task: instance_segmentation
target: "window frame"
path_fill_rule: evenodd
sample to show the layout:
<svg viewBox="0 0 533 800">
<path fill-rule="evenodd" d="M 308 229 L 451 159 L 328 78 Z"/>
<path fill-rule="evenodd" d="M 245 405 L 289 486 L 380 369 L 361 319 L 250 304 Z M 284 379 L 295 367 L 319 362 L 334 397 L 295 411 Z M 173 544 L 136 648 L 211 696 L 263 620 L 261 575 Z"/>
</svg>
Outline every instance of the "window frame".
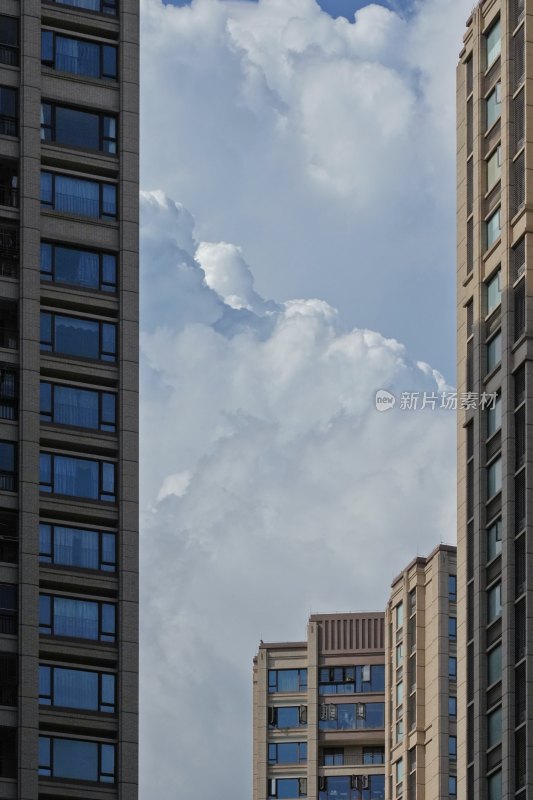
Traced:
<svg viewBox="0 0 533 800">
<path fill-rule="evenodd" d="M 42 423 L 73 429 L 96 431 L 106 433 L 116 434 L 118 429 L 117 414 L 118 398 L 116 392 L 110 392 L 98 389 L 91 389 L 70 384 L 57 383 L 45 380 L 40 380 L 40 419 Z M 55 419 L 55 396 L 57 387 L 62 388 L 89 392 L 98 396 L 98 427 L 91 427 L 80 425 L 72 425 Z M 109 397 L 114 398 L 114 422 L 104 418 L 104 398 Z M 49 412 L 44 409 L 42 404 L 43 398 L 42 389 L 46 386 L 50 386 L 50 410 Z"/>
<path fill-rule="evenodd" d="M 485 47 L 485 61 L 486 63 L 485 70 L 488 71 L 501 55 L 501 21 L 499 15 L 484 33 Z M 491 36 L 496 30 L 499 36 L 493 49 L 495 51 L 494 55 L 490 57 L 489 45 L 490 46 L 489 40 Z"/>
<path fill-rule="evenodd" d="M 99 291 L 108 294 L 116 294 L 118 287 L 118 254 L 108 251 L 94 249 L 82 246 L 78 247 L 74 247 L 64 244 L 46 240 L 42 240 L 40 244 L 40 276 L 42 281 L 46 283 L 54 283 L 65 286 L 74 286 L 79 289 L 87 291 Z M 98 256 L 99 262 L 99 277 L 98 286 L 93 286 L 72 282 L 61 281 L 56 278 L 57 264 L 57 250 L 74 251 L 74 252 L 85 253 Z M 105 259 L 110 257 L 114 258 L 115 264 L 115 283 L 107 282 L 104 277 L 105 267 L 104 265 Z M 51 268 L 50 271 L 43 269 L 43 248 L 49 248 Z"/>
<path fill-rule="evenodd" d="M 40 313 L 41 329 L 40 349 L 42 353 L 49 353 L 66 358 L 75 359 L 96 363 L 116 364 L 117 360 L 119 345 L 118 340 L 118 327 L 117 323 L 98 318 L 88 317 L 83 317 L 41 309 Z M 81 354 L 66 353 L 56 349 L 56 342 L 57 336 L 56 323 L 59 318 L 94 323 L 98 325 L 98 344 L 99 356 L 95 358 Z M 115 351 L 109 351 L 104 349 L 104 334 L 107 325 L 113 332 L 114 337 Z M 45 318 L 50 318 L 50 340 L 46 339 L 42 337 L 42 323 Z"/>
<path fill-rule="evenodd" d="M 0 440 L 0 454 L 4 445 L 10 447 L 12 451 L 13 469 L 11 470 L 1 468 L 4 466 L 0 463 L 0 491 L 18 492 L 18 450 L 16 442 L 5 440 Z"/>
<path fill-rule="evenodd" d="M 83 176 L 79 176 L 71 175 L 59 172 L 54 172 L 47 169 L 41 169 L 40 175 L 41 179 L 40 200 L 41 208 L 56 213 L 77 219 L 96 219 L 102 222 L 116 223 L 119 216 L 119 208 L 118 185 L 116 182 L 100 179 L 94 179 Z M 71 179 L 96 185 L 98 188 L 98 216 L 80 214 L 56 207 L 56 177 Z M 104 212 L 104 192 L 107 187 L 112 187 L 114 190 L 114 213 L 108 213 Z M 51 201 L 43 199 L 42 180 L 43 176 L 49 176 L 51 180 Z"/>
<path fill-rule="evenodd" d="M 75 737 L 39 735 L 39 753 L 38 776 L 45 777 L 55 780 L 65 780 L 54 775 L 54 741 L 59 740 L 82 742 L 97 745 L 97 769 L 98 779 L 95 781 L 91 781 L 81 778 L 67 778 L 66 780 L 92 784 L 98 784 L 102 783 L 107 785 L 116 784 L 117 751 L 115 743 L 88 740 Z M 109 773 L 102 770 L 102 747 L 108 747 L 113 749 L 113 757 L 114 773 Z M 49 742 L 48 750 L 49 754 L 49 760 L 47 764 L 41 763 L 41 741 L 46 740 Z"/>
<path fill-rule="evenodd" d="M 491 250 L 501 238 L 501 206 L 500 206 L 492 212 L 486 219 L 485 223 L 486 229 L 486 251 Z M 490 239 L 491 223 L 497 219 L 498 221 L 497 235 L 491 241 Z"/>
<path fill-rule="evenodd" d="M 267 684 L 268 694 L 302 694 L 307 692 L 308 685 L 307 682 L 307 668 L 274 668 L 268 670 L 267 679 Z M 282 691 L 277 688 L 279 683 L 278 676 L 278 672 L 295 671 L 298 673 L 298 689 L 286 691 Z M 271 677 L 275 674 L 276 681 L 271 682 Z M 305 681 L 302 680 L 305 674 Z"/>
<path fill-rule="evenodd" d="M 50 144 L 65 148 L 71 148 L 78 151 L 95 153 L 97 152 L 107 156 L 118 157 L 118 116 L 109 112 L 104 112 L 73 105 L 59 103 L 54 101 L 41 100 L 41 144 L 49 145 Z M 96 117 L 98 121 L 98 147 L 95 148 L 57 140 L 57 113 L 58 109 Z M 115 137 L 105 136 L 105 126 L 107 119 L 115 123 Z M 50 123 L 44 123 L 43 118 L 44 107 L 48 107 L 50 111 Z M 114 143 L 115 150 L 105 148 L 105 142 Z M 50 138 L 43 137 L 43 132 L 50 132 Z"/>
<path fill-rule="evenodd" d="M 53 5 L 58 5 L 68 7 L 73 7 L 80 11 L 96 14 L 104 14 L 107 16 L 117 16 L 119 8 L 117 0 L 99 0 L 100 10 L 93 9 L 76 4 L 67 0 L 46 0 L 44 1 Z M 104 10 L 106 7 L 113 10 L 107 11 Z"/>
<path fill-rule="evenodd" d="M 117 708 L 117 674 L 112 672 L 106 672 L 99 670 L 78 668 L 78 667 L 54 665 L 55 664 L 39 664 L 39 705 L 46 707 L 57 708 L 65 708 L 76 709 L 80 712 L 89 714 L 93 713 L 116 714 Z M 88 709 L 78 706 L 68 706 L 55 703 L 55 692 L 54 673 L 56 669 L 64 670 L 74 672 L 80 672 L 93 674 L 98 676 L 97 705 L 97 709 Z M 103 685 L 105 676 L 113 678 L 113 703 L 111 704 L 104 702 L 104 692 Z M 47 694 L 41 692 L 40 684 L 41 672 L 42 669 L 46 669 L 50 672 L 48 679 L 51 693 Z M 50 702 L 43 702 L 49 698 Z"/>
<path fill-rule="evenodd" d="M 75 456 L 63 453 L 54 453 L 47 451 L 40 451 L 39 465 L 40 485 L 40 493 L 63 497 L 69 497 L 78 498 L 84 501 L 103 502 L 117 504 L 118 491 L 118 465 L 116 462 L 100 459 Z M 81 495 L 77 495 L 65 494 L 54 491 L 55 481 L 55 457 L 68 458 L 73 460 L 94 463 L 98 464 L 98 497 L 88 497 Z M 105 469 L 108 465 L 113 467 L 114 494 L 105 490 Z M 49 468 L 50 472 L 51 482 L 43 481 L 41 475 L 42 460 L 45 456 L 50 459 L 50 464 Z"/>
<path fill-rule="evenodd" d="M 268 763 L 270 766 L 277 765 L 290 766 L 307 764 L 307 741 L 292 741 L 279 742 L 268 742 L 267 753 Z M 297 747 L 298 759 L 294 761 L 279 761 L 279 748 L 292 745 Z M 271 752 L 276 753 L 272 758 Z"/>
<path fill-rule="evenodd" d="M 98 41 L 90 37 L 66 35 L 62 32 L 52 30 L 44 28 L 41 31 L 41 64 L 63 74 L 74 75 L 78 78 L 89 80 L 118 81 L 119 77 L 119 47 L 110 43 Z M 57 56 L 57 51 L 56 42 L 58 38 L 94 45 L 99 48 L 99 72 L 98 76 L 88 75 L 77 72 L 66 72 L 58 70 L 56 66 Z M 105 70 L 105 52 L 107 48 L 113 50 L 115 54 L 115 74 L 107 74 Z M 44 49 L 43 44 L 45 37 L 50 37 L 52 58 L 43 58 L 43 53 Z"/>
<path fill-rule="evenodd" d="M 39 634 L 47 637 L 77 641 L 90 642 L 96 642 L 100 644 L 116 644 L 118 640 L 117 636 L 118 622 L 118 607 L 116 603 L 106 601 L 52 594 L 45 592 L 40 592 L 39 597 Z M 56 599 L 64 599 L 79 602 L 96 604 L 98 607 L 98 637 L 93 639 L 88 637 L 72 636 L 67 636 L 55 633 L 55 617 L 54 608 Z M 103 621 L 103 615 L 104 607 L 113 608 L 114 627 L 113 631 L 104 628 Z M 49 625 L 41 621 L 41 600 L 48 599 L 48 609 Z"/>
<path fill-rule="evenodd" d="M 108 574 L 116 574 L 118 565 L 117 560 L 117 531 L 88 528 L 81 528 L 71 525 L 57 525 L 53 523 L 43 522 L 39 522 L 39 559 L 40 563 L 55 567 L 64 568 L 71 570 L 78 570 L 91 573 L 98 572 L 102 572 Z M 55 560 L 55 528 L 67 528 L 70 530 L 83 532 L 87 531 L 98 534 L 98 557 L 99 567 L 93 568 L 75 564 L 69 564 Z M 106 561 L 104 557 L 104 536 L 114 536 L 114 544 L 115 558 L 114 562 Z M 49 528 L 50 550 L 49 552 L 42 549 L 42 544 L 41 529 L 45 527 Z"/>
<path fill-rule="evenodd" d="M 19 91 L 17 87 L 1 84 L 0 86 L 0 90 L 6 90 L 13 93 L 14 97 L 16 114 L 15 116 L 8 114 L 0 113 L 0 124 L 3 125 L 5 121 L 7 126 L 7 130 L 0 129 L 0 135 L 15 138 L 19 136 L 19 117 L 20 113 L 19 98 Z"/>
<path fill-rule="evenodd" d="M 501 107 L 502 103 L 501 96 L 501 81 L 498 81 L 485 99 L 486 113 L 486 132 L 492 129 L 496 122 L 501 119 Z M 496 112 L 496 116 L 491 120 L 489 116 L 490 101 L 494 96 L 494 105 Z"/>
</svg>

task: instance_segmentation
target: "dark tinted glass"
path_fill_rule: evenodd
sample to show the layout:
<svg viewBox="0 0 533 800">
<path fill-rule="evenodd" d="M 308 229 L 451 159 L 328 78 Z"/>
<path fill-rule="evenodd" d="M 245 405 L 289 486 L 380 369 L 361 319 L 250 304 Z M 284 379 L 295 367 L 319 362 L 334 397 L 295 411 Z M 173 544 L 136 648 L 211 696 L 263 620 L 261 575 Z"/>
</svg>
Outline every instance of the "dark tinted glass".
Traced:
<svg viewBox="0 0 533 800">
<path fill-rule="evenodd" d="M 55 141 L 61 144 L 88 149 L 98 150 L 100 145 L 99 115 L 58 106 L 55 110 Z"/>
</svg>

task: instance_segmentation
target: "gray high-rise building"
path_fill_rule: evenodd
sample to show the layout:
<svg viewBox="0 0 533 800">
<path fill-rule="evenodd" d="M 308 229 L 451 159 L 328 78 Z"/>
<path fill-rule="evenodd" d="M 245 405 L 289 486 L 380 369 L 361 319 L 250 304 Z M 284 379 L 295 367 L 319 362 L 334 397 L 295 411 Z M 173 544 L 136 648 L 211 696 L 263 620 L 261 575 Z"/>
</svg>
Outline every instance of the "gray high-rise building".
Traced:
<svg viewBox="0 0 533 800">
<path fill-rule="evenodd" d="M 2 0 L 0 11 L 0 797 L 33 800 L 39 798 L 136 800 L 137 794 L 138 521 L 138 0 L 64 0 L 60 2 Z"/>
<path fill-rule="evenodd" d="M 467 800 L 496 800 L 533 797 L 532 749 L 533 745 L 533 542 L 528 502 L 533 490 L 533 372 L 531 334 L 533 320 L 528 257 L 533 245 L 532 125 L 530 88 L 533 23 L 533 0 L 486 0 L 477 4 L 469 18 L 458 68 L 457 114 L 458 118 L 458 386 L 461 400 L 458 423 L 458 642 L 459 668 L 458 703 L 458 796 Z"/>
</svg>

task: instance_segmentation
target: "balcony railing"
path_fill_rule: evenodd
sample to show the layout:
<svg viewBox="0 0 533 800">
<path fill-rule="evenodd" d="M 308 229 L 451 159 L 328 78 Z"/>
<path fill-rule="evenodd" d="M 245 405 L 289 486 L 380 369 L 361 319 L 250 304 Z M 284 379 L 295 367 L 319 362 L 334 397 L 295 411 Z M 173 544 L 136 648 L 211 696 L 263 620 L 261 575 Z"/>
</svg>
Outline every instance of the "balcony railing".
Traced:
<svg viewBox="0 0 533 800">
<path fill-rule="evenodd" d="M 2 44 L 0 47 L 0 64 L 11 66 L 18 66 L 19 62 L 19 55 L 18 48 L 8 45 Z"/>
<path fill-rule="evenodd" d="M 0 114 L 0 135 L 15 137 L 18 135 L 18 123 L 17 119 L 13 117 Z"/>
<path fill-rule="evenodd" d="M 11 207 L 18 208 L 19 202 L 18 188 L 16 186 L 12 186 L 0 185 L 0 205 Z"/>
<path fill-rule="evenodd" d="M 16 477 L 13 473 L 7 472 L 0 472 L 0 490 L 7 491 L 16 491 Z"/>
<path fill-rule="evenodd" d="M 18 559 L 18 538 L 5 536 L 0 538 L 0 562 L 11 563 L 17 563 Z"/>
<path fill-rule="evenodd" d="M 11 349 L 18 349 L 18 334 L 15 328 L 2 328 L 0 325 L 0 348 Z"/>
<path fill-rule="evenodd" d="M 361 766 L 384 765 L 384 754 L 374 754 L 372 757 L 368 755 L 344 754 L 339 753 L 333 756 L 323 755 L 322 761 L 322 765 L 327 767 L 340 766 Z"/>
<path fill-rule="evenodd" d="M 4 634 L 17 635 L 17 616 L 16 611 L 3 610 L 5 611 L 0 611 L 0 634 Z"/>
</svg>

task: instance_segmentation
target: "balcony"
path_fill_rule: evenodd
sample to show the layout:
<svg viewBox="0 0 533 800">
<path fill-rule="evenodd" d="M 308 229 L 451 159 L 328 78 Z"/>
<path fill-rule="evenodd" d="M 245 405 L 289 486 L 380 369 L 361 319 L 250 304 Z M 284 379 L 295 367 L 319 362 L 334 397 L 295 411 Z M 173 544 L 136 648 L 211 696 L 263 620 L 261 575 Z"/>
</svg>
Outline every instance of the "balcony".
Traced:
<svg viewBox="0 0 533 800">
<path fill-rule="evenodd" d="M 369 748 L 364 753 L 347 753 L 341 748 L 329 748 L 323 751 L 321 757 L 321 765 L 327 767 L 337 767 L 352 766 L 363 767 L 381 765 L 385 764 L 385 757 L 383 748 L 376 747 L 375 749 Z"/>
<path fill-rule="evenodd" d="M 16 161 L 4 160 L 0 160 L 0 205 L 12 208 L 18 208 L 19 204 L 18 181 L 18 165 Z"/>
<path fill-rule="evenodd" d="M 18 276 L 20 248 L 19 247 L 19 236 L 17 228 L 0 222 L 0 277 L 16 278 Z"/>
<path fill-rule="evenodd" d="M 0 301 L 0 348 L 11 349 L 18 349 L 18 311 L 16 303 L 7 301 Z"/>
</svg>

